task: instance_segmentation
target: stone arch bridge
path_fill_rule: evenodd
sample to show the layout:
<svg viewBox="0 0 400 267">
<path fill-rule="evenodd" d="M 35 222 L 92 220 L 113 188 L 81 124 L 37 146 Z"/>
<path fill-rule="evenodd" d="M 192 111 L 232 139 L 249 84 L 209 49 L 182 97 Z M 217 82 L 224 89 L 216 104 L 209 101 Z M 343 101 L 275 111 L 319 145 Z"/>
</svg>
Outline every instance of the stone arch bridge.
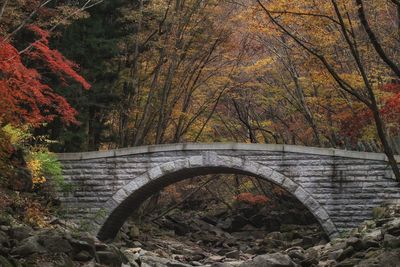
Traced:
<svg viewBox="0 0 400 267">
<path fill-rule="evenodd" d="M 284 145 L 221 143 L 212 144 L 173 144 L 138 147 L 96 152 L 57 154 L 63 166 L 63 173 L 65 180 L 73 185 L 74 190 L 68 193 L 60 193 L 60 199 L 71 219 L 88 219 L 100 240 L 112 239 L 129 216 L 145 199 L 165 187 L 179 181 L 201 175 L 221 173 L 234 174 L 243 174 L 267 180 L 280 186 L 292 194 L 311 211 L 327 234 L 332 237 L 355 226 L 364 220 L 371 218 L 373 208 L 385 201 L 400 199 L 400 188 L 394 177 L 384 154 L 347 151 L 343 150 Z"/>
</svg>

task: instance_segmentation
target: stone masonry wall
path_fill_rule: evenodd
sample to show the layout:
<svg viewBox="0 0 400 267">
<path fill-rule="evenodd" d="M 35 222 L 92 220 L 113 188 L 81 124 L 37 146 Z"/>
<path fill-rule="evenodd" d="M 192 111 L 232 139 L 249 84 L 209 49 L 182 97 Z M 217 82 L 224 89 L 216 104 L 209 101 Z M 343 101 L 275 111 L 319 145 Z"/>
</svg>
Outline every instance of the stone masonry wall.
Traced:
<svg viewBox="0 0 400 267">
<path fill-rule="evenodd" d="M 400 188 L 394 179 L 384 155 L 380 154 L 343 151 L 339 150 L 310 148 L 294 146 L 235 144 L 180 144 L 174 145 L 135 148 L 102 152 L 96 152 L 72 154 L 60 154 L 59 158 L 64 168 L 64 179 L 75 187 L 71 193 L 60 193 L 60 199 L 67 210 L 69 218 L 74 219 L 80 218 L 85 219 L 95 216 L 109 216 L 109 214 L 101 214 L 105 205 L 113 196 L 119 190 L 137 177 L 153 168 L 169 162 L 174 162 L 196 156 L 207 155 L 212 152 L 214 156 L 238 158 L 249 164 L 254 163 L 269 167 L 290 181 L 294 182 L 308 194 L 324 209 L 335 226 L 340 231 L 344 231 L 354 227 L 364 220 L 371 218 L 373 208 L 385 201 L 400 199 Z M 227 172 L 222 167 L 220 172 Z M 261 177 L 268 180 L 268 177 Z"/>
</svg>

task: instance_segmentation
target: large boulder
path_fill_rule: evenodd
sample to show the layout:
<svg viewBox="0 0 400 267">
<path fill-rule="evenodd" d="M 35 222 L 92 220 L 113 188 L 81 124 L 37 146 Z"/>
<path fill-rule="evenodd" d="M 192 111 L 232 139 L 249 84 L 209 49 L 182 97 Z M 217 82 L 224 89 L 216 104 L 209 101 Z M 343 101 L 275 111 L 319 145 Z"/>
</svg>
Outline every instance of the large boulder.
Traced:
<svg viewBox="0 0 400 267">
<path fill-rule="evenodd" d="M 8 248 L 9 244 L 9 238 L 7 234 L 1 231 L 0 232 L 0 246 L 7 246 Z"/>
<path fill-rule="evenodd" d="M 240 265 L 240 267 L 294 267 L 298 266 L 297 264 L 293 262 L 289 256 L 281 253 L 275 253 L 273 254 L 266 254 L 257 256 L 251 260 L 245 262 Z"/>
<path fill-rule="evenodd" d="M 3 267 L 14 267 L 12 263 L 7 259 L 4 257 L 0 255 L 0 266 Z"/>
<path fill-rule="evenodd" d="M 122 265 L 122 261 L 119 255 L 111 251 L 98 251 L 97 254 L 99 261 L 101 264 L 112 267 L 119 267 Z"/>
<path fill-rule="evenodd" d="M 356 265 L 359 267 L 398 267 L 400 262 L 400 249 L 396 249 L 396 250 L 385 251 L 381 251 L 372 257 L 363 260 Z"/>
<path fill-rule="evenodd" d="M 23 240 L 31 236 L 33 230 L 31 227 L 27 226 L 21 226 L 17 227 L 13 227 L 10 231 L 10 234 L 11 238 L 16 240 L 19 241 Z"/>
<path fill-rule="evenodd" d="M 32 254 L 34 254 L 38 253 L 38 254 L 46 252 L 45 248 L 39 244 L 37 236 L 33 236 L 23 240 L 20 244 L 11 251 L 12 255 L 18 256 L 21 257 L 26 257 Z"/>
<path fill-rule="evenodd" d="M 68 253 L 72 251 L 72 247 L 68 241 L 57 233 L 57 232 L 50 231 L 40 235 L 38 239 L 39 244 L 43 246 L 46 250 L 52 253 Z"/>
<path fill-rule="evenodd" d="M 400 248 L 400 237 L 397 237 L 389 234 L 385 234 L 384 239 L 384 246 L 390 248 Z"/>
</svg>

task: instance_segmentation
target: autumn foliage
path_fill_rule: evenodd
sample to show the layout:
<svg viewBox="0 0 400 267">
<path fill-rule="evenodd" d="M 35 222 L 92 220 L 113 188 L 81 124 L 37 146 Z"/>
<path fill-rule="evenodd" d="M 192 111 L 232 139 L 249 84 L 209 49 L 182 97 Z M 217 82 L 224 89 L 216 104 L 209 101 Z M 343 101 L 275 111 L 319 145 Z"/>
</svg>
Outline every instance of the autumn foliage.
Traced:
<svg viewBox="0 0 400 267">
<path fill-rule="evenodd" d="M 49 33 L 39 27 L 31 25 L 27 28 L 36 34 L 40 38 L 32 44 L 28 52 L 22 55 L 19 52 L 9 41 L 0 38 L 0 117 L 1 123 L 8 123 L 19 124 L 28 123 L 35 126 L 40 123 L 52 121 L 58 115 L 66 124 L 73 123 L 77 123 L 75 117 L 77 112 L 73 109 L 65 99 L 54 91 L 49 85 L 44 82 L 44 77 L 37 69 L 28 67 L 24 63 L 24 59 L 31 62 L 40 61 L 48 69 L 50 73 L 58 76 L 65 86 L 67 77 L 81 84 L 84 89 L 90 89 L 89 83 L 75 71 L 76 65 L 62 56 L 60 52 L 49 48 Z"/>
<path fill-rule="evenodd" d="M 383 95 L 381 98 L 381 105 L 380 112 L 382 116 L 388 124 L 388 128 L 394 128 L 394 131 L 398 130 L 398 125 L 400 125 L 400 84 L 394 83 L 387 83 L 380 87 L 379 88 L 379 94 Z M 373 124 L 373 116 L 371 110 L 365 107 L 355 109 L 353 113 L 345 112 L 343 114 L 341 122 L 341 132 L 344 136 L 348 136 L 354 143 L 361 138 L 363 134 L 363 130 L 368 126 Z"/>
<path fill-rule="evenodd" d="M 261 205 L 266 204 L 269 200 L 266 196 L 262 195 L 255 195 L 249 192 L 245 192 L 247 193 L 242 193 L 236 196 L 235 195 L 235 200 L 241 203 L 244 203 L 252 205 Z"/>
</svg>

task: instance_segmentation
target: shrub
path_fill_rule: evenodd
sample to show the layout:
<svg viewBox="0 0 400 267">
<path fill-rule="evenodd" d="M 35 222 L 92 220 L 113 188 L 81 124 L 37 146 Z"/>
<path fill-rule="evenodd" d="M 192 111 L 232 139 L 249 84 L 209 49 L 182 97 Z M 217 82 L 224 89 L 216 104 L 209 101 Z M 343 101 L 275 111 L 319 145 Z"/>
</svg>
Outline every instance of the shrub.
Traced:
<svg viewBox="0 0 400 267">
<path fill-rule="evenodd" d="M 11 162 L 11 156 L 14 150 L 13 146 L 12 146 L 10 138 L 4 130 L 0 128 L 0 184 L 4 185 L 5 184 L 6 184 L 12 175 L 13 170 L 10 160 Z"/>
<path fill-rule="evenodd" d="M 242 193 L 234 197 L 236 201 L 252 205 L 262 205 L 266 204 L 269 200 L 270 199 L 263 195 L 255 195 L 249 192 L 245 192 L 247 193 Z"/>
<path fill-rule="evenodd" d="M 8 124 L 0 129 L 0 179 L 7 182 L 8 185 L 15 190 L 30 190 L 32 189 L 37 192 L 45 188 L 47 191 L 64 190 L 69 186 L 64 181 L 62 174 L 62 167 L 55 155 L 48 150 L 48 146 L 51 141 L 44 136 L 35 137 L 30 133 L 32 128 L 28 125 L 22 126 L 18 128 Z M 18 186 L 18 183 L 23 184 L 27 178 L 29 182 L 22 186 Z M 26 184 L 29 186 L 26 189 Z"/>
<path fill-rule="evenodd" d="M 62 172 L 62 167 L 60 163 L 54 154 L 45 149 L 42 148 L 37 151 L 30 151 L 28 155 L 27 160 L 28 166 L 32 173 L 33 190 L 37 191 L 44 188 L 43 187 L 47 185 L 46 189 L 55 190 L 64 190 L 67 186 L 63 179 Z"/>
</svg>

